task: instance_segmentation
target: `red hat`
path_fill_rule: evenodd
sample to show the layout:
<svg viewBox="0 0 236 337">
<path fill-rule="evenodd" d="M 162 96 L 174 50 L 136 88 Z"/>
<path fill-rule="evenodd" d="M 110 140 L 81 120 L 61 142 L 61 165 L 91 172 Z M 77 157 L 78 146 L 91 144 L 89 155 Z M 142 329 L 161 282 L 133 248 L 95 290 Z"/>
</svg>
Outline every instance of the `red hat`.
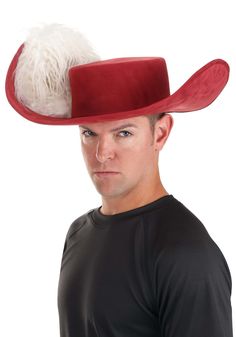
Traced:
<svg viewBox="0 0 236 337">
<path fill-rule="evenodd" d="M 24 48 L 24 44 L 19 48 L 12 61 L 8 70 L 6 78 L 6 94 L 9 102 L 16 111 L 29 120 L 38 123 L 52 125 L 69 125 L 107 121 L 122 119 L 144 115 L 168 112 L 189 112 L 205 108 L 214 101 L 226 85 L 229 75 L 229 66 L 224 60 L 218 59 L 211 61 L 197 71 L 174 93 L 170 94 L 167 68 L 165 60 L 160 57 L 125 57 L 94 61 L 69 67 L 68 74 L 71 98 L 71 110 L 68 116 L 62 116 L 58 117 L 56 110 L 54 115 L 47 115 L 40 112 L 31 110 L 26 104 L 17 97 L 15 87 L 15 79 L 18 61 Z"/>
</svg>

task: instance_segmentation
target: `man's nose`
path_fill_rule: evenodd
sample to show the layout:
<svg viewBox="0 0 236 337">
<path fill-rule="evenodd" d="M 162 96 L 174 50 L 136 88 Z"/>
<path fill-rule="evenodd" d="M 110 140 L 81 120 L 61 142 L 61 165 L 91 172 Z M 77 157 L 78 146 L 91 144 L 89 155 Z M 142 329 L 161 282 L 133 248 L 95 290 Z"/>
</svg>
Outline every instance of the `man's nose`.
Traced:
<svg viewBox="0 0 236 337">
<path fill-rule="evenodd" d="M 99 162 L 104 162 L 109 159 L 112 159 L 114 156 L 114 146 L 112 145 L 112 141 L 107 139 L 100 139 L 98 142 L 96 152 L 96 157 Z"/>
</svg>

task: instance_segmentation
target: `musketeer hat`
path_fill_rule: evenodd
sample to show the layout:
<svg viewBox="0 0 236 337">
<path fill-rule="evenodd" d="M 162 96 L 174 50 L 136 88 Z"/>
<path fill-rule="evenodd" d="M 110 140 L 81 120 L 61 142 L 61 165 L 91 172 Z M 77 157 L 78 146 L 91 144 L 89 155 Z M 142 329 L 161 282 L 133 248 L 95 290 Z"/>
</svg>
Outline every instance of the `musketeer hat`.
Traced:
<svg viewBox="0 0 236 337">
<path fill-rule="evenodd" d="M 163 57 L 126 57 L 103 60 L 95 53 L 89 42 L 81 33 L 57 24 L 53 24 L 39 28 L 34 28 L 29 37 L 19 48 L 11 62 L 6 77 L 6 94 L 9 102 L 16 111 L 28 120 L 38 123 L 52 125 L 69 125 L 107 121 L 122 119 L 143 115 L 167 112 L 188 112 L 203 109 L 214 101 L 226 85 L 229 75 L 229 66 L 223 59 L 216 59 L 206 64 L 196 72 L 174 93 L 170 94 L 168 75 L 166 63 Z"/>
</svg>

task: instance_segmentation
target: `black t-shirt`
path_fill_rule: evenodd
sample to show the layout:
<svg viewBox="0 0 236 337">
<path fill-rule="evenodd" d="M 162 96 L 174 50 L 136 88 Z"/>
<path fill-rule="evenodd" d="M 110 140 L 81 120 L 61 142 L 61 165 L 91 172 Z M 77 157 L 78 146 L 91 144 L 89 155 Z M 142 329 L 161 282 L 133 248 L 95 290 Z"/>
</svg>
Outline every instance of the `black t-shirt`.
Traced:
<svg viewBox="0 0 236 337">
<path fill-rule="evenodd" d="M 230 270 L 221 251 L 199 219 L 183 204 L 170 194 L 141 207 L 114 215 L 105 215 L 100 212 L 100 207 L 89 211 L 81 216 L 72 223 L 67 234 L 62 259 L 58 289 L 58 305 L 61 337 L 232 337 L 231 278 Z"/>
</svg>

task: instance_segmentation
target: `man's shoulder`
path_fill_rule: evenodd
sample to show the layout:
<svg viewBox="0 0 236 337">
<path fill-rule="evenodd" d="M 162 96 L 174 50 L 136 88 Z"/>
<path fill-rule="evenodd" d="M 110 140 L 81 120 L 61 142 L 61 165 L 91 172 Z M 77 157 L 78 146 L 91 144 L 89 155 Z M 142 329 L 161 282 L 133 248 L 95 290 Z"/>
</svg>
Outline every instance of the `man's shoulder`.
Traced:
<svg viewBox="0 0 236 337">
<path fill-rule="evenodd" d="M 209 233 L 201 220 L 186 206 L 175 198 L 174 202 L 164 209 L 155 224 L 155 216 L 153 217 L 154 223 L 151 227 L 151 231 L 149 235 L 150 240 L 152 240 L 152 244 L 155 261 L 159 266 L 163 266 L 163 270 L 167 270 L 169 272 L 174 269 L 179 272 L 181 271 L 186 271 L 200 274 L 204 269 L 209 273 L 214 270 L 216 271 L 221 265 L 228 270 L 227 262 L 221 250 Z"/>
<path fill-rule="evenodd" d="M 69 239 L 73 234 L 81 229 L 86 223 L 89 217 L 89 214 L 95 209 L 90 209 L 90 210 L 84 213 L 75 219 L 71 224 L 68 230 L 66 238 Z"/>
<path fill-rule="evenodd" d="M 173 202 L 168 204 L 168 207 L 163 208 L 160 212 L 154 212 L 150 214 L 148 219 L 146 219 L 150 226 L 148 226 L 148 237 L 151 248 L 152 247 L 154 255 L 164 254 L 162 256 L 178 256 L 178 253 L 186 255 L 197 254 L 203 255 L 208 253 L 206 252 L 212 249 L 215 253 L 219 248 L 214 241 L 208 231 L 205 225 L 190 209 L 181 202 L 174 198 Z"/>
<path fill-rule="evenodd" d="M 152 212 L 146 214 L 145 219 L 151 225 L 151 229 L 159 235 L 164 236 L 162 239 L 173 240 L 180 238 L 184 238 L 189 239 L 192 235 L 196 240 L 196 235 L 208 236 L 209 234 L 205 226 L 201 220 L 183 203 L 174 197 L 173 197 L 170 202 L 160 209 L 157 209 Z"/>
</svg>

